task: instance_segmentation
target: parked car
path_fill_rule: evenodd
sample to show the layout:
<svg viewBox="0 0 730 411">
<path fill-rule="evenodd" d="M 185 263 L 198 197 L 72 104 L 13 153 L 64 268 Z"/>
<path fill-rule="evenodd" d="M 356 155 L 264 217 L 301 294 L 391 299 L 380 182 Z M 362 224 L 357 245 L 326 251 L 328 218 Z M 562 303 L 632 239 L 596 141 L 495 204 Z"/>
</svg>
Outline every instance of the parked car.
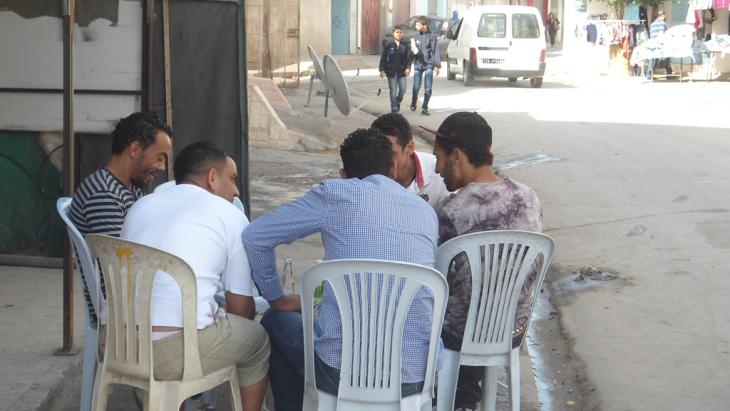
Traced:
<svg viewBox="0 0 730 411">
<path fill-rule="evenodd" d="M 445 61 L 446 52 L 449 42 L 450 41 L 446 38 L 446 34 L 449 24 L 449 18 L 431 16 L 427 16 L 429 23 L 429 28 L 431 32 L 437 34 L 440 57 L 442 61 Z M 402 24 L 404 31 L 403 41 L 407 42 L 417 34 L 416 27 L 416 21 L 419 16 L 412 16 Z M 393 27 L 389 27 L 382 42 L 381 46 L 384 48 L 386 43 L 392 40 L 392 35 Z"/>
<path fill-rule="evenodd" d="M 467 11 L 460 23 L 449 35 L 451 39 L 447 52 L 446 64 L 447 68 L 447 79 L 454 81 L 456 74 L 461 74 L 465 85 L 471 85 L 475 77 L 503 77 L 514 83 L 519 78 L 528 78 L 533 89 L 541 87 L 545 70 L 545 58 L 546 48 L 545 31 L 540 13 L 535 7 L 507 5 L 476 6 Z"/>
</svg>

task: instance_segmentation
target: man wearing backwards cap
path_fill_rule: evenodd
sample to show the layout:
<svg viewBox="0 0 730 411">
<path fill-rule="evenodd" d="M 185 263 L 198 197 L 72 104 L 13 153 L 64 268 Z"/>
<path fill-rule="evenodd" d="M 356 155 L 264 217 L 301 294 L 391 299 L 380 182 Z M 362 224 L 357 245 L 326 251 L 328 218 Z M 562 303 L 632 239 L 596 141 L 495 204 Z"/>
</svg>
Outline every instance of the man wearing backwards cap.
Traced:
<svg viewBox="0 0 730 411">
<path fill-rule="evenodd" d="M 433 152 L 436 157 L 436 171 L 442 176 L 449 191 L 456 191 L 444 204 L 439 213 L 439 245 L 457 236 L 475 232 L 495 230 L 519 230 L 542 232 L 542 209 L 536 194 L 530 187 L 507 178 L 503 178 L 495 174 L 491 167 L 494 159 L 492 151 L 492 129 L 483 117 L 474 112 L 458 112 L 447 117 L 437 130 L 421 127 L 437 136 Z M 465 252 L 455 257 L 447 276 L 449 293 L 442 334 L 445 349 L 460 351 L 471 294 L 471 276 Z M 455 408 L 470 408 L 475 409 L 481 395 L 479 384 L 483 376 L 482 368 L 462 366 L 459 373 L 456 396 Z M 513 344 L 519 345 L 531 312 L 531 289 L 536 276 L 536 270 L 528 275 L 520 295 L 513 334 Z"/>
</svg>

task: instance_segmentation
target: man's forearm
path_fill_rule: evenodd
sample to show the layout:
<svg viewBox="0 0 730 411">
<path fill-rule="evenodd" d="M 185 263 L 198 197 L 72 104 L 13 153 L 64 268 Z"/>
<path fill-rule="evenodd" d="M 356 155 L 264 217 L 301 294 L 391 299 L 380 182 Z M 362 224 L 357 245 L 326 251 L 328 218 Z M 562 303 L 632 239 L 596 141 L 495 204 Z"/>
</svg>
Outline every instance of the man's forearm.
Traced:
<svg viewBox="0 0 730 411">
<path fill-rule="evenodd" d="M 253 320 L 256 314 L 255 303 L 253 297 L 240 295 L 229 292 L 226 292 L 226 312 Z"/>
</svg>

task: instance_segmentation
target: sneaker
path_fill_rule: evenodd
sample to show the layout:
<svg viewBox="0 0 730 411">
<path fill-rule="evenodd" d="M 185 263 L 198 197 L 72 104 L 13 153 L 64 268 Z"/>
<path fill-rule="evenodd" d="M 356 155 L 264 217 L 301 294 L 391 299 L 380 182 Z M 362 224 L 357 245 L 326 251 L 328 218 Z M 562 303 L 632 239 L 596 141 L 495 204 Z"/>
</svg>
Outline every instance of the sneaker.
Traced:
<svg viewBox="0 0 730 411">
<path fill-rule="evenodd" d="M 410 110 L 412 111 L 416 111 L 416 107 L 417 108 L 415 103 L 412 103 L 410 106 Z"/>
<path fill-rule="evenodd" d="M 421 112 L 421 115 L 426 116 L 430 116 L 430 113 L 427 108 L 423 108 Z"/>
</svg>

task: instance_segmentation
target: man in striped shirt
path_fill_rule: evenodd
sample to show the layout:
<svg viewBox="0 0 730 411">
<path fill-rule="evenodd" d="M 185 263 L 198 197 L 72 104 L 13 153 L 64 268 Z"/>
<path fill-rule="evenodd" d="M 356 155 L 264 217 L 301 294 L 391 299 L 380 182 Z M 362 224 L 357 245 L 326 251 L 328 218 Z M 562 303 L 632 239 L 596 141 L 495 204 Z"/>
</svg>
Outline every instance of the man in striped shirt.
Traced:
<svg viewBox="0 0 730 411">
<path fill-rule="evenodd" d="M 661 38 L 664 34 L 667 28 L 666 17 L 664 11 L 660 10 L 656 19 L 651 23 L 650 28 L 650 39 L 657 39 Z M 653 72 L 657 64 L 660 59 L 653 59 L 649 64 L 648 78 L 651 79 L 653 76 Z M 672 72 L 671 63 L 669 58 L 665 58 L 667 59 L 662 59 L 666 68 L 666 74 L 671 76 Z"/>
<path fill-rule="evenodd" d="M 171 148 L 172 129 L 153 112 L 136 112 L 119 121 L 112 133 L 112 156 L 106 164 L 88 176 L 75 191 L 70 210 L 70 217 L 76 227 L 83 235 L 94 233 L 119 236 L 127 211 L 137 199 L 143 195 L 143 190 L 153 179 L 156 175 L 164 171 L 167 158 Z M 84 282 L 84 292 L 92 320 L 96 318 L 89 294 Z M 104 293 L 103 278 L 99 278 L 103 294 Z"/>
</svg>

